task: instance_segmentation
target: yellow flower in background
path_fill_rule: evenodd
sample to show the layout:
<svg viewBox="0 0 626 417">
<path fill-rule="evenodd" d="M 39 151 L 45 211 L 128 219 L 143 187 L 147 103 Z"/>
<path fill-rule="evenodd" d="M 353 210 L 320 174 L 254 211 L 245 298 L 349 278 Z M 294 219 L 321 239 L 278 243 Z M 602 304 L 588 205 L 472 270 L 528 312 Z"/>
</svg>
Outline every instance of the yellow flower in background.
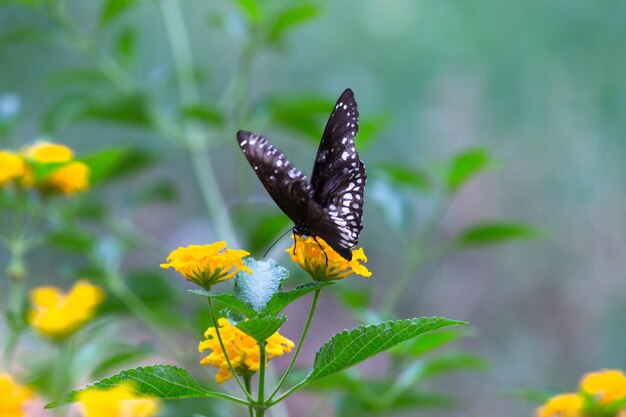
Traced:
<svg viewBox="0 0 626 417">
<path fill-rule="evenodd" d="M 546 404 L 539 408 L 536 413 L 536 417 L 583 417 L 582 410 L 583 412 L 584 401 L 583 397 L 576 393 L 568 393 L 566 394 L 561 394 L 553 397 L 546 402 Z"/>
<path fill-rule="evenodd" d="M 97 306 L 104 300 L 105 295 L 103 290 L 99 287 L 92 285 L 85 281 L 78 281 L 66 296 L 57 287 L 41 287 L 33 289 L 30 294 L 31 308 L 28 318 L 30 325 L 38 332 L 46 336 L 57 339 L 65 337 L 74 332 L 95 315 Z"/>
<path fill-rule="evenodd" d="M 74 161 L 56 170 L 46 178 L 44 182 L 46 186 L 51 187 L 61 192 L 66 195 L 72 195 L 78 192 L 84 191 L 89 188 L 89 177 L 90 171 L 88 166 L 82 162 Z"/>
<path fill-rule="evenodd" d="M 258 344 L 254 339 L 235 327 L 225 318 L 218 319 L 221 337 L 232 365 L 238 375 L 249 375 L 260 370 L 260 354 Z M 215 378 L 217 382 L 221 384 L 233 377 L 221 347 L 214 327 L 210 327 L 205 333 L 206 340 L 199 343 L 199 352 L 209 349 L 211 353 L 200 361 L 201 364 L 207 366 L 211 365 L 220 369 Z M 267 341 L 266 348 L 267 362 L 274 357 L 290 352 L 295 345 L 292 341 L 275 332 Z"/>
<path fill-rule="evenodd" d="M 27 157 L 35 162 L 44 164 L 49 163 L 60 163 L 72 161 L 74 155 L 73 151 L 68 147 L 64 145 L 51 143 L 44 141 L 38 141 L 33 145 L 25 148 L 24 153 Z"/>
<path fill-rule="evenodd" d="M 16 383 L 10 375 L 6 373 L 0 373 L 0 416 L 5 417 L 21 417 L 24 415 L 23 410 L 27 402 L 32 396 L 31 391 L 27 388 Z"/>
<path fill-rule="evenodd" d="M 83 417 L 148 417 L 153 415 L 159 410 L 159 403 L 157 400 L 145 398 L 138 398 L 129 387 L 120 386 L 105 390 L 89 389 L 79 394 L 77 400 L 79 403 L 79 409 Z"/>
<path fill-rule="evenodd" d="M 188 280 L 206 289 L 219 282 L 225 281 L 231 278 L 240 271 L 244 271 L 251 274 L 253 272 L 244 264 L 242 259 L 251 253 L 241 250 L 227 249 L 225 241 L 220 241 L 209 245 L 191 245 L 187 247 L 180 247 L 169 254 L 167 259 L 167 263 L 159 265 L 165 269 L 172 268 L 182 275 Z"/>
<path fill-rule="evenodd" d="M 26 167 L 24 159 L 20 155 L 16 154 L 6 151 L 0 151 L 0 186 L 1 186 L 12 180 L 22 177 L 26 171 Z"/>
<path fill-rule="evenodd" d="M 36 187 L 45 192 L 59 192 L 69 196 L 89 189 L 89 181 L 90 169 L 85 163 L 74 160 L 74 153 L 70 148 L 64 145 L 40 141 L 33 145 L 25 148 L 22 152 L 30 163 L 29 167 L 23 176 L 22 183 L 23 187 Z"/>
<path fill-rule="evenodd" d="M 580 382 L 580 387 L 581 391 L 592 396 L 602 405 L 606 405 L 618 400 L 626 399 L 626 375 L 620 370 L 602 370 L 584 375 Z"/>
<path fill-rule="evenodd" d="M 341 279 L 353 273 L 368 278 L 371 276 L 371 272 L 362 264 L 367 262 L 367 258 L 362 248 L 352 251 L 352 260 L 348 261 L 336 252 L 325 242 L 321 238 L 317 237 L 319 244 L 311 237 L 305 238 L 301 236 L 296 236 L 296 240 L 290 249 L 285 250 L 290 254 L 293 261 L 297 263 L 316 281 L 328 281 Z"/>
</svg>

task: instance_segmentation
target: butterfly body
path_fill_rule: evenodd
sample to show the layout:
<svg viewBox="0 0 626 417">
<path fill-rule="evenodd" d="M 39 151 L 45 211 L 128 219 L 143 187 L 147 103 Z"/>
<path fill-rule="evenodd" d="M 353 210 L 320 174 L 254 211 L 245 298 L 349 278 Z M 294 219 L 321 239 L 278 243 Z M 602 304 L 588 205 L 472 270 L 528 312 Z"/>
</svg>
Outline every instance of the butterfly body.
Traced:
<svg viewBox="0 0 626 417">
<path fill-rule="evenodd" d="M 304 174 L 287 160 L 284 154 L 263 137 L 246 131 L 238 131 L 237 136 L 241 148 L 251 166 L 270 195 L 279 207 L 294 223 L 294 234 L 320 237 L 345 259 L 350 260 L 352 256 L 351 250 L 358 242 L 358 237 L 362 228 L 363 194 L 366 181 L 365 169 L 354 146 L 354 138 L 358 131 L 358 109 L 351 89 L 346 89 L 340 97 L 331 115 L 324 131 L 314 164 L 310 184 Z"/>
</svg>

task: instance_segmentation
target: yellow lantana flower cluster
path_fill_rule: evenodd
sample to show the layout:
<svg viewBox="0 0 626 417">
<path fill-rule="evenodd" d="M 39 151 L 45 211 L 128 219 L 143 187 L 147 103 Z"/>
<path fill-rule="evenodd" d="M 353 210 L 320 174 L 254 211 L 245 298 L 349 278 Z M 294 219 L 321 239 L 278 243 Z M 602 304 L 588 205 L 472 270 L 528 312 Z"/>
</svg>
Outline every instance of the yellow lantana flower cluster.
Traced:
<svg viewBox="0 0 626 417">
<path fill-rule="evenodd" d="M 601 415 L 608 417 L 613 416 L 619 417 L 626 416 L 626 375 L 620 370 L 602 370 L 584 375 L 579 384 L 580 391 L 576 393 L 561 394 L 551 398 L 535 412 L 537 417 L 583 417 Z"/>
<path fill-rule="evenodd" d="M 95 315 L 97 306 L 105 299 L 105 293 L 101 288 L 90 284 L 85 281 L 78 281 L 68 293 L 64 295 L 57 287 L 39 287 L 32 290 L 30 294 L 31 308 L 28 317 L 29 324 L 38 332 L 53 339 L 62 339 L 77 330 Z"/>
<path fill-rule="evenodd" d="M 226 353 L 237 375 L 248 376 L 260 369 L 260 352 L 256 341 L 236 327 L 232 326 L 228 320 L 221 317 L 218 321 L 220 335 L 226 349 Z M 217 382 L 221 384 L 233 377 L 218 339 L 215 327 L 210 327 L 205 333 L 206 340 L 199 343 L 199 353 L 208 349 L 212 351 L 209 355 L 202 359 L 200 363 L 206 366 L 211 365 L 220 369 L 215 378 Z M 281 356 L 285 353 L 289 353 L 294 348 L 294 343 L 276 332 L 266 340 L 266 349 L 267 361 L 277 356 Z"/>
<path fill-rule="evenodd" d="M 83 417 L 147 417 L 151 416 L 157 412 L 159 408 L 159 401 L 147 398 L 138 398 L 129 387 L 123 386 L 119 386 L 106 390 L 89 389 L 79 394 L 77 400 L 79 403 L 79 409 Z"/>
<path fill-rule="evenodd" d="M 367 258 L 362 248 L 352 251 L 352 260 L 349 261 L 345 259 L 335 251 L 322 239 L 317 236 L 317 243 L 313 237 L 305 238 L 301 236 L 297 236 L 293 246 L 285 251 L 290 254 L 293 261 L 297 263 L 316 281 L 328 281 L 341 279 L 353 273 L 368 278 L 371 276 L 371 272 L 362 264 L 367 262 Z"/>
<path fill-rule="evenodd" d="M 18 384 L 8 373 L 0 373 L 0 416 L 5 417 L 23 417 L 26 404 L 31 399 L 32 395 L 31 391 L 27 388 Z"/>
<path fill-rule="evenodd" d="M 19 154 L 8 151 L 0 151 L 0 187 L 10 183 L 15 183 L 26 188 L 36 188 L 44 192 L 59 192 L 69 196 L 87 190 L 89 186 L 89 168 L 85 163 L 75 160 L 73 151 L 64 145 L 40 141 L 33 145 L 25 147 Z"/>
<path fill-rule="evenodd" d="M 253 273 L 243 262 L 243 258 L 251 254 L 247 251 L 241 250 L 227 249 L 226 241 L 219 241 L 209 245 L 191 245 L 187 247 L 180 247 L 169 254 L 167 258 L 167 263 L 159 265 L 165 269 L 172 268 L 187 279 L 203 288 L 208 289 L 213 285 L 230 279 L 239 272 L 244 271 L 248 273 Z"/>
</svg>

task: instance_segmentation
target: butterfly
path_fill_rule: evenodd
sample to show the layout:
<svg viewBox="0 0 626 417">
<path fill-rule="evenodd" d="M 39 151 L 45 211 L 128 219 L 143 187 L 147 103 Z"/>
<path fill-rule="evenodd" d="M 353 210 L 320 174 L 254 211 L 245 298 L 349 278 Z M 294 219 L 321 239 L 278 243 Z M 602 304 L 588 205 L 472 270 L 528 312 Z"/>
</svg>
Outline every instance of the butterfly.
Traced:
<svg viewBox="0 0 626 417">
<path fill-rule="evenodd" d="M 246 131 L 237 131 L 237 138 L 240 146 L 249 163 L 272 198 L 278 206 L 295 224 L 293 231 L 294 235 L 302 235 L 321 238 L 340 255 L 347 260 L 353 259 L 351 249 L 356 246 L 362 228 L 363 196 L 367 177 L 364 166 L 355 148 L 354 139 L 358 131 L 358 110 L 352 89 L 346 89 L 339 98 L 325 127 L 313 167 L 310 184 L 302 172 L 288 161 L 283 153 L 262 136 Z"/>
</svg>

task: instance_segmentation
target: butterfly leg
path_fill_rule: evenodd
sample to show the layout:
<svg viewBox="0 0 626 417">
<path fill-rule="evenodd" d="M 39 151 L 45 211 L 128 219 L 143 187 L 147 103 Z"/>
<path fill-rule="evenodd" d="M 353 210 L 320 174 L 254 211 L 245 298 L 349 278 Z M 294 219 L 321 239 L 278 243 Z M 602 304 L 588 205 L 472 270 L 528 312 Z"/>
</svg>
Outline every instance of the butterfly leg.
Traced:
<svg viewBox="0 0 626 417">
<path fill-rule="evenodd" d="M 316 236 L 313 236 L 314 241 L 316 242 L 322 251 L 324 253 L 325 257 L 326 266 L 328 266 L 328 257 L 326 252 L 322 246 L 317 239 Z"/>
<path fill-rule="evenodd" d="M 294 241 L 293 251 L 293 255 L 297 254 L 296 253 L 296 248 L 297 242 L 295 229 L 296 228 L 292 229 L 292 233 Z"/>
</svg>

